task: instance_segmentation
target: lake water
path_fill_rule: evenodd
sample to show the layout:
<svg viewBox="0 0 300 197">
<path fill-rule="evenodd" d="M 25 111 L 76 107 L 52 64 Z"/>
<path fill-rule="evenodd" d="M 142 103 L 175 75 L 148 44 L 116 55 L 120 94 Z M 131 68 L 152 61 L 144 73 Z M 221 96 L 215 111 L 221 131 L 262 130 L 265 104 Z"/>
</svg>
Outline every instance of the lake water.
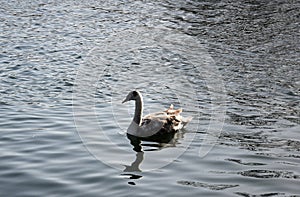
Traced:
<svg viewBox="0 0 300 197">
<path fill-rule="evenodd" d="M 1 79 L 0 94 L 0 196 L 200 196 L 299 196 L 300 172 L 300 106 L 299 15 L 300 3 L 296 1 L 244 1 L 240 2 L 220 1 L 87 1 L 36 0 L 32 1 L 1 1 L 0 11 L 0 75 Z M 168 144 L 142 142 L 143 152 L 135 152 L 125 134 L 133 115 L 134 103 L 120 104 L 129 91 L 137 88 L 144 96 L 144 114 L 166 109 L 172 102 L 176 108 L 183 107 L 183 116 L 193 116 L 193 121 Z"/>
</svg>

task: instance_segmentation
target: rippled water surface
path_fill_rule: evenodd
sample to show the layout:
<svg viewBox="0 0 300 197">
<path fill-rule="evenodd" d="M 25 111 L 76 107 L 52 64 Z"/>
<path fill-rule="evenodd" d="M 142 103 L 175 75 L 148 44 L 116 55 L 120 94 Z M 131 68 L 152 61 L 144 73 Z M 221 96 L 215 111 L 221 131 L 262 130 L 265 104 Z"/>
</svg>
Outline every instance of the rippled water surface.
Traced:
<svg viewBox="0 0 300 197">
<path fill-rule="evenodd" d="M 39 1 L 2 1 L 0 8 L 0 75 L 1 79 L 0 94 L 0 196 L 182 196 L 186 195 L 195 196 L 299 196 L 300 172 L 300 135 L 300 107 L 299 14 L 300 4 L 296 1 L 130 1 Z M 136 88 L 144 94 L 144 114 L 168 108 L 171 103 L 184 109 L 182 115 L 194 117 L 193 121 L 168 144 L 143 142 L 143 152 L 135 152 L 125 133 L 133 115 L 134 103 L 120 104 L 129 91 Z"/>
</svg>

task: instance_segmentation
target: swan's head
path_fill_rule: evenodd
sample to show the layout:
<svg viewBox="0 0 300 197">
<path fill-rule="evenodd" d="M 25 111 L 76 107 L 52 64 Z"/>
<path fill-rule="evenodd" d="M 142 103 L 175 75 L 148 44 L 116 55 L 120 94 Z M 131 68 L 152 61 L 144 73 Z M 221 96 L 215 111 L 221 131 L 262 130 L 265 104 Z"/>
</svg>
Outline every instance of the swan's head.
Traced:
<svg viewBox="0 0 300 197">
<path fill-rule="evenodd" d="M 131 100 L 137 100 L 140 96 L 140 95 L 139 91 L 135 90 L 130 92 L 129 93 L 126 98 L 121 102 L 124 103 Z"/>
</svg>

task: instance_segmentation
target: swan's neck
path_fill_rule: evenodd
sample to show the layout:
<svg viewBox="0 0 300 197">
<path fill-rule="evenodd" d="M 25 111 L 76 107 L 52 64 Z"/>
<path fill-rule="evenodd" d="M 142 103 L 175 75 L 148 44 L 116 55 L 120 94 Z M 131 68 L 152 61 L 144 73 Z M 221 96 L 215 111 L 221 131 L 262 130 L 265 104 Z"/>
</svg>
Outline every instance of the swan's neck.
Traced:
<svg viewBox="0 0 300 197">
<path fill-rule="evenodd" d="M 143 100 L 141 95 L 139 95 L 135 102 L 135 111 L 133 121 L 140 126 L 140 125 L 142 121 L 143 104 Z"/>
</svg>

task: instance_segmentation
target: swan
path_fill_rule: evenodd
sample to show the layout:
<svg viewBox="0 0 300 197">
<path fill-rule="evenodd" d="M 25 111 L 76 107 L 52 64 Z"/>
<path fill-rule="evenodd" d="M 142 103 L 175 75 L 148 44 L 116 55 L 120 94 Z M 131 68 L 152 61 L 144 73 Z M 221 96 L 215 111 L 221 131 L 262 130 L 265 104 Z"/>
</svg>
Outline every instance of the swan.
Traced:
<svg viewBox="0 0 300 197">
<path fill-rule="evenodd" d="M 146 140 L 155 141 L 159 141 L 163 140 L 167 141 L 170 140 L 170 136 L 172 137 L 176 132 L 184 127 L 188 123 L 192 120 L 192 117 L 185 118 L 180 115 L 182 109 L 175 110 L 173 105 L 170 106 L 169 109 L 159 112 L 149 114 L 143 117 L 143 98 L 141 94 L 137 89 L 128 93 L 127 97 L 121 102 L 124 103 L 132 100 L 135 101 L 135 110 L 133 119 L 129 126 L 127 130 L 127 135 L 134 137 L 142 138 Z"/>
</svg>

